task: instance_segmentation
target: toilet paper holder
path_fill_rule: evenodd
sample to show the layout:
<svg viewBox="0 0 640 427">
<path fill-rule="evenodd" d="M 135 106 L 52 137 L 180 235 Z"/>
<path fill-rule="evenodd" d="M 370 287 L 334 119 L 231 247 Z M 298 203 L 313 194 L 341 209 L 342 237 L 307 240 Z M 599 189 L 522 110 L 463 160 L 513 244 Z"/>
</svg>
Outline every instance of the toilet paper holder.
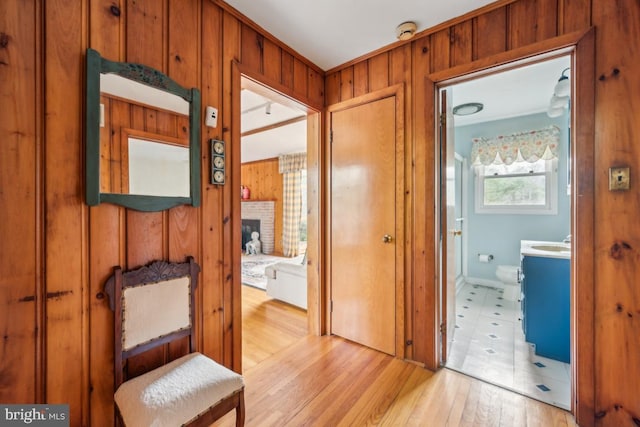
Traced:
<svg viewBox="0 0 640 427">
<path fill-rule="evenodd" d="M 482 263 L 487 263 L 493 260 L 494 258 L 495 257 L 491 254 L 478 254 L 478 261 Z"/>
</svg>

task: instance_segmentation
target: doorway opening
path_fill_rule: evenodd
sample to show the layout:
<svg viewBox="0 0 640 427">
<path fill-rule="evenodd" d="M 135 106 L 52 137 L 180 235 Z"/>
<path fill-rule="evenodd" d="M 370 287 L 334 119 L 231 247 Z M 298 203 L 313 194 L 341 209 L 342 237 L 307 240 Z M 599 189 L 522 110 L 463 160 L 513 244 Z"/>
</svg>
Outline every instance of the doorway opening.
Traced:
<svg viewBox="0 0 640 427">
<path fill-rule="evenodd" d="M 241 195 L 241 255 L 241 294 L 243 318 L 242 360 L 243 368 L 248 369 L 275 353 L 287 347 L 308 334 L 307 301 L 307 265 L 306 261 L 307 233 L 307 108 L 270 88 L 243 76 L 241 80 L 240 107 L 240 184 L 237 188 Z"/>
<path fill-rule="evenodd" d="M 559 81 L 571 79 L 571 56 L 567 54 L 461 82 L 440 85 L 441 113 L 446 115 L 446 130 L 441 130 L 442 167 L 443 183 L 440 196 L 441 212 L 441 318 L 446 327 L 446 340 L 441 340 L 442 362 L 446 367 L 571 411 L 572 382 L 571 351 L 571 222 L 571 93 L 554 94 Z"/>
</svg>

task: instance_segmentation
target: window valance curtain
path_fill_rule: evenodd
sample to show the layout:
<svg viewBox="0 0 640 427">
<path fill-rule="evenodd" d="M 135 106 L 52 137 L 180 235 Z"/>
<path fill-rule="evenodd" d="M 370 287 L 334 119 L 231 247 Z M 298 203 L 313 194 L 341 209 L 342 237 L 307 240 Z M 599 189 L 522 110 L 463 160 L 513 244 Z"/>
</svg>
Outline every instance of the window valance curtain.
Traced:
<svg viewBox="0 0 640 427">
<path fill-rule="evenodd" d="M 472 141 L 471 157 L 473 166 L 487 165 L 492 164 L 505 164 L 509 165 L 517 161 L 522 161 L 530 163 L 534 163 L 540 159 L 547 160 L 556 159 L 558 156 L 558 149 L 560 138 L 560 129 L 556 126 L 551 126 L 543 129 L 516 133 L 504 136 L 497 136 L 493 138 L 474 138 Z"/>
<path fill-rule="evenodd" d="M 290 172 L 296 172 L 306 168 L 306 153 L 293 153 L 279 156 L 279 173 L 283 174 Z"/>
<path fill-rule="evenodd" d="M 301 171 L 306 168 L 306 153 L 295 153 L 279 156 L 279 171 L 283 176 L 283 254 L 288 257 L 298 256 L 299 252 L 300 229 L 301 217 L 302 197 L 301 179 L 302 175 Z"/>
</svg>

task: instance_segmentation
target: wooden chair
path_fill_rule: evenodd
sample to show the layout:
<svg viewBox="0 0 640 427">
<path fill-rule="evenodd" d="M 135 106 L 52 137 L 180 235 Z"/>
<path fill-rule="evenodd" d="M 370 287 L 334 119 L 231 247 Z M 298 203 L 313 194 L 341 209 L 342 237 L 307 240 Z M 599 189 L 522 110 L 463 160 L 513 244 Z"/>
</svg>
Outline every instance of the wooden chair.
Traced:
<svg viewBox="0 0 640 427">
<path fill-rule="evenodd" d="M 105 286 L 115 318 L 115 350 L 114 371 L 115 375 L 114 394 L 116 416 L 126 427 L 169 426 L 207 426 L 233 409 L 236 411 L 236 426 L 244 426 L 244 382 L 242 376 L 219 364 L 195 350 L 195 339 L 193 332 L 195 297 L 199 267 L 190 256 L 186 263 L 170 263 L 159 261 L 133 271 L 123 272 L 121 268 L 117 267 Z M 185 340 L 188 336 L 188 353 L 171 361 L 167 360 L 176 348 L 154 354 L 164 354 L 164 363 L 143 373 L 136 372 L 144 363 L 133 363 L 136 369 L 129 369 L 132 358 L 174 341 L 178 349 Z"/>
</svg>

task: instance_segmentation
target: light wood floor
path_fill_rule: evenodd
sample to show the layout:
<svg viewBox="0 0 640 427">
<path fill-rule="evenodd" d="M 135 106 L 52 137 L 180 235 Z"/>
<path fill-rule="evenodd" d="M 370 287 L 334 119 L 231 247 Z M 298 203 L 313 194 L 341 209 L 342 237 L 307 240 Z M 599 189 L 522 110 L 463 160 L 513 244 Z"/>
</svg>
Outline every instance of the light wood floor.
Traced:
<svg viewBox="0 0 640 427">
<path fill-rule="evenodd" d="M 246 372 L 267 358 L 290 346 L 307 335 L 307 322 L 306 311 L 294 306 L 269 298 L 264 291 L 243 284 L 242 289 L 242 302 L 243 322 L 242 326 L 243 344 L 243 371 Z"/>
<path fill-rule="evenodd" d="M 276 301 L 257 302 L 263 294 L 245 293 L 246 304 L 243 313 L 247 317 L 243 326 L 244 343 L 246 426 L 336 426 L 341 425 L 438 426 L 576 426 L 572 415 L 562 410 L 446 369 L 433 373 L 415 364 L 400 360 L 337 337 L 299 336 L 306 323 L 304 312 Z M 259 319 L 277 318 L 284 313 L 283 318 L 276 321 L 281 325 L 286 324 L 280 332 L 275 332 L 279 326 L 259 326 Z M 230 414 L 215 425 L 234 426 L 234 414 Z M 267 349 L 254 354 L 247 354 L 260 345 Z M 260 339 L 261 327 L 267 328 L 264 336 Z M 285 345 L 281 350 L 275 350 L 279 345 Z"/>
</svg>

